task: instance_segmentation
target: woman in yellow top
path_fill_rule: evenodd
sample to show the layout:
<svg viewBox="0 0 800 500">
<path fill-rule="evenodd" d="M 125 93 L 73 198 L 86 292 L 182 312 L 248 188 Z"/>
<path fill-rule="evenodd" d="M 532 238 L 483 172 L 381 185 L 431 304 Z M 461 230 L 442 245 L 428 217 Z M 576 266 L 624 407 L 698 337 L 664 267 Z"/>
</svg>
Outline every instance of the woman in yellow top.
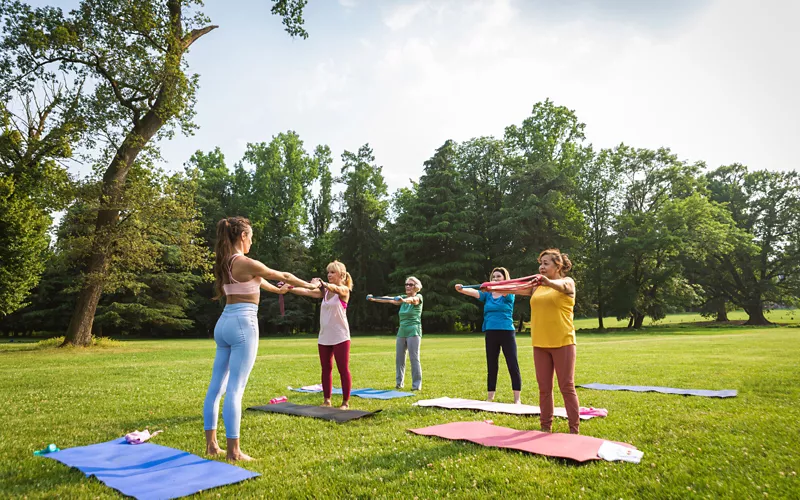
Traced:
<svg viewBox="0 0 800 500">
<path fill-rule="evenodd" d="M 554 372 L 557 377 L 560 391 L 563 397 L 568 417 L 570 433 L 579 434 L 579 402 L 574 383 L 574 374 L 576 355 L 576 337 L 573 319 L 576 289 L 574 280 L 566 275 L 573 265 L 566 254 L 562 254 L 558 249 L 547 249 L 540 253 L 538 260 L 540 264 L 539 273 L 532 282 L 530 288 L 517 291 L 517 295 L 531 295 L 531 331 L 534 361 L 537 383 L 539 387 L 540 422 L 542 431 L 550 432 L 552 424 L 554 408 L 553 397 L 553 384 Z"/>
</svg>

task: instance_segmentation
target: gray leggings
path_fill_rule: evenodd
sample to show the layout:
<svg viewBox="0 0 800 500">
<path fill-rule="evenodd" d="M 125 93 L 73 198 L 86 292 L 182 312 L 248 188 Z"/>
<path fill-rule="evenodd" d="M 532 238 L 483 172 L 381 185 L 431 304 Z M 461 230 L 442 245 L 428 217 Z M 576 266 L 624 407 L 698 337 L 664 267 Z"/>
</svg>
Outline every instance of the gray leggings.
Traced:
<svg viewBox="0 0 800 500">
<path fill-rule="evenodd" d="M 412 390 L 420 390 L 422 383 L 422 371 L 420 361 L 420 350 L 421 336 L 405 337 L 398 336 L 396 340 L 396 386 L 402 388 L 404 384 L 406 349 L 408 352 L 412 373 Z"/>
</svg>

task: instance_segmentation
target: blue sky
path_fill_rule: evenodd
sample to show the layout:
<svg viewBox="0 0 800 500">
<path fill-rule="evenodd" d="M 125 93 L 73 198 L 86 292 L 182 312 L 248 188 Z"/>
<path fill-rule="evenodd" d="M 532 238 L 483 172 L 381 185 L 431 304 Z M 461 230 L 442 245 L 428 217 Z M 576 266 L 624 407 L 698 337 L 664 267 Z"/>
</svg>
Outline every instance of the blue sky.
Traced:
<svg viewBox="0 0 800 500">
<path fill-rule="evenodd" d="M 587 127 L 587 139 L 597 147 L 612 147 L 622 142 L 637 147 L 669 147 L 686 161 L 706 160 L 710 167 L 739 161 L 755 169 L 798 169 L 794 145 L 800 134 L 800 72 L 797 55 L 800 33 L 793 24 L 800 16 L 800 2 L 773 0 L 481 0 L 420 1 L 310 0 L 305 13 L 308 40 L 290 39 L 269 11 L 271 1 L 206 0 L 205 12 L 221 27 L 197 41 L 188 57 L 191 69 L 201 75 L 196 121 L 200 128 L 193 137 L 178 137 L 162 144 L 167 169 L 178 170 L 195 150 L 221 146 L 230 167 L 240 159 L 247 142 L 269 141 L 274 134 L 290 129 L 298 132 L 309 152 L 318 144 L 329 144 L 338 160 L 342 152 L 370 143 L 392 191 L 421 175 L 423 162 L 447 139 L 461 141 L 484 135 L 502 136 L 505 126 L 523 121 L 535 102 L 549 98 L 574 110 Z M 65 1 L 48 3 L 70 8 L 78 2 Z"/>
</svg>

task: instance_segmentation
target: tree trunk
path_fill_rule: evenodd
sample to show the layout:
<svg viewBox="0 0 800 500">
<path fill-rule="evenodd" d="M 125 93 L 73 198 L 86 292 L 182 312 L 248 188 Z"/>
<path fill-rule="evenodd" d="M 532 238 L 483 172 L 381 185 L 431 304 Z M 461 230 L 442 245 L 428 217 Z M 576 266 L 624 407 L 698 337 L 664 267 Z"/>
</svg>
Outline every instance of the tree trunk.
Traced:
<svg viewBox="0 0 800 500">
<path fill-rule="evenodd" d="M 603 320 L 604 316 L 604 308 L 602 298 L 601 300 L 598 296 L 598 329 L 600 330 L 604 330 L 604 324 Z"/>
<path fill-rule="evenodd" d="M 120 205 L 124 192 L 127 175 L 139 153 L 164 123 L 164 119 L 158 115 L 158 101 L 151 111 L 128 134 L 112 160 L 103 178 L 103 188 L 88 267 L 89 274 L 83 285 L 62 346 L 72 345 L 77 346 L 90 346 L 92 335 L 92 326 L 97 306 L 103 290 L 111 244 L 114 240 L 114 229 L 119 221 Z"/>
<path fill-rule="evenodd" d="M 633 327 L 634 319 L 634 317 L 632 313 L 630 317 L 629 315 L 629 320 L 627 326 L 629 329 Z"/>
<path fill-rule="evenodd" d="M 763 305 L 760 301 L 753 304 L 748 307 L 745 307 L 745 311 L 746 311 L 749 317 L 745 325 L 771 325 L 772 323 L 765 318 L 763 310 Z"/>
<path fill-rule="evenodd" d="M 725 322 L 729 321 L 727 314 L 726 304 L 727 303 L 723 302 L 722 303 L 718 305 L 717 310 L 715 322 Z"/>
<path fill-rule="evenodd" d="M 645 319 L 645 315 L 642 313 L 637 313 L 639 312 L 635 313 L 633 328 L 638 329 L 642 328 L 644 319 Z"/>
</svg>

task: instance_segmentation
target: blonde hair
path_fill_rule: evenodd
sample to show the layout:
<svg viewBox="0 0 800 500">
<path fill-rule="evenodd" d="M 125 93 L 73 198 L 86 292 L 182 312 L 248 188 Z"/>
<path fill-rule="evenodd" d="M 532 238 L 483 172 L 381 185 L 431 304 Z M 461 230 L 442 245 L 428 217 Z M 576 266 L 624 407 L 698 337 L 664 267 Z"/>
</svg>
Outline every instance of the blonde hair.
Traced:
<svg viewBox="0 0 800 500">
<path fill-rule="evenodd" d="M 536 261 L 541 264 L 541 261 L 544 256 L 551 256 L 555 265 L 557 266 L 560 276 L 564 277 L 568 271 L 572 268 L 572 264 L 566 253 L 561 253 L 559 249 L 555 248 L 550 248 L 542 251 Z"/>
<path fill-rule="evenodd" d="M 504 276 L 504 280 L 509 280 L 510 276 L 509 272 L 506 268 L 502 267 L 494 267 L 490 273 L 489 278 L 490 282 L 495 272 L 499 272 Z"/>
<path fill-rule="evenodd" d="M 407 282 L 409 280 L 415 284 L 415 288 L 416 292 L 418 292 L 422 289 L 422 285 L 421 281 L 417 278 L 413 276 L 410 276 L 406 278 Z"/>
<path fill-rule="evenodd" d="M 326 266 L 326 271 L 330 272 L 331 271 L 337 272 L 341 274 L 343 279 L 343 283 L 348 289 L 352 291 L 353 287 L 353 281 L 351 275 L 347 272 L 346 267 L 344 264 L 337 260 L 335 260 L 330 263 Z"/>
</svg>

